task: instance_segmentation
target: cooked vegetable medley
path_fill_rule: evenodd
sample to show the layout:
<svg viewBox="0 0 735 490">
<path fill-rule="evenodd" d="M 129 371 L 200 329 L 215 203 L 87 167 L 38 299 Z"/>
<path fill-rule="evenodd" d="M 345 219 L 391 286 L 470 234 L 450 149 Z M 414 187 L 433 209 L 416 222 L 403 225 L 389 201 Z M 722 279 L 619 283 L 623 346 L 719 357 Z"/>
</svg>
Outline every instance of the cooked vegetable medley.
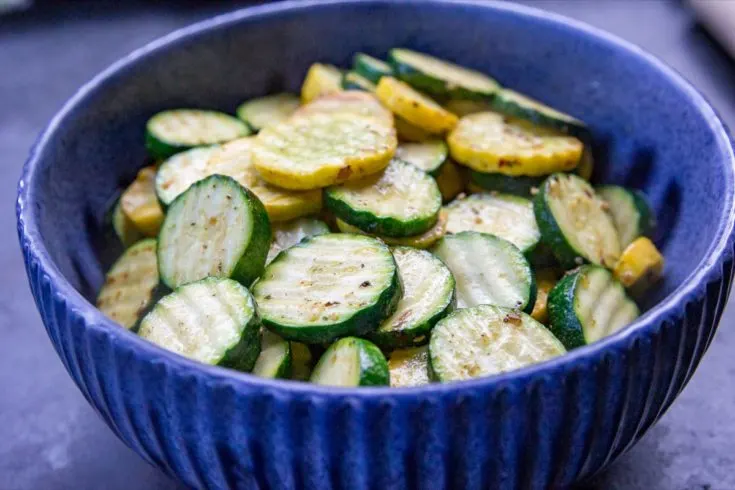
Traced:
<svg viewBox="0 0 735 490">
<path fill-rule="evenodd" d="M 112 227 L 125 251 L 109 270 L 96 301 L 99 309 L 112 320 L 163 348 L 197 361 L 252 373 L 257 376 L 345 387 L 376 386 L 408 387 L 498 374 L 548 360 L 617 332 L 640 316 L 637 302 L 664 276 L 664 258 L 652 240 L 656 215 L 640 190 L 592 181 L 594 135 L 582 120 L 499 84 L 488 74 L 416 51 L 396 47 L 384 60 L 359 52 L 348 69 L 315 62 L 306 73 L 300 93 L 274 93 L 242 101 L 233 115 L 218 111 L 175 107 L 153 115 L 141 132 L 154 165 L 143 167 L 109 212 Z"/>
</svg>

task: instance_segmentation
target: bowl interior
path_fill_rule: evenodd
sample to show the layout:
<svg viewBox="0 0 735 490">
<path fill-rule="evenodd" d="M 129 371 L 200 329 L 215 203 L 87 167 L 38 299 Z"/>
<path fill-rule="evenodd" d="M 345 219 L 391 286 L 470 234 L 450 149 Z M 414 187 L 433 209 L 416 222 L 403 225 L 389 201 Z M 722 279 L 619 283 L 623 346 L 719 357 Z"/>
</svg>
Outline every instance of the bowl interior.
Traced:
<svg viewBox="0 0 735 490">
<path fill-rule="evenodd" d="M 263 8 L 260 16 L 237 15 L 210 23 L 211 29 L 194 29 L 186 36 L 177 35 L 132 57 L 88 88 L 64 114 L 38 149 L 37 163 L 28 183 L 28 202 L 49 255 L 71 285 L 92 301 L 108 266 L 121 249 L 107 229 L 105 211 L 146 160 L 143 138 L 144 123 L 152 114 L 165 108 L 186 107 L 216 108 L 230 112 L 244 99 L 283 90 L 297 91 L 310 62 L 321 61 L 347 66 L 356 50 L 383 57 L 390 47 L 403 46 L 425 51 L 489 73 L 505 85 L 530 94 L 586 121 L 596 135 L 596 181 L 642 188 L 652 203 L 659 221 L 657 242 L 667 258 L 666 278 L 642 305 L 647 309 L 675 290 L 705 258 L 712 243 L 722 232 L 724 217 L 730 210 L 731 162 L 721 137 L 712 130 L 717 124 L 708 110 L 703 111 L 689 89 L 670 77 L 662 68 L 602 37 L 596 37 L 536 14 L 520 14 L 511 7 L 492 8 L 478 4 L 365 2 L 353 4 L 292 5 L 286 9 Z"/>
</svg>

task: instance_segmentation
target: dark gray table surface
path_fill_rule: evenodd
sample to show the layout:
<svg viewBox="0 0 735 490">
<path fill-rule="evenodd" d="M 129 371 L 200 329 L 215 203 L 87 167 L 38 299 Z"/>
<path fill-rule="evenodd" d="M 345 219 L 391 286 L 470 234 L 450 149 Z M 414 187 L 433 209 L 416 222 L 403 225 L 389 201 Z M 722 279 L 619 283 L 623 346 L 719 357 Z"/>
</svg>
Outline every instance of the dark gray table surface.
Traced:
<svg viewBox="0 0 735 490">
<path fill-rule="evenodd" d="M 25 13 L 0 16 L 0 229 L 6 230 L 0 240 L 0 431 L 0 489 L 171 489 L 180 487 L 140 459 L 115 438 L 77 391 L 51 347 L 29 292 L 15 233 L 14 199 L 17 178 L 29 148 L 44 125 L 76 88 L 117 58 L 155 38 L 181 26 L 236 7 L 233 2 L 138 2 L 102 3 L 51 2 Z M 654 490 L 735 489 L 735 364 L 732 360 L 735 338 L 731 325 L 735 309 L 727 308 L 719 333 L 692 381 L 661 421 L 632 450 L 586 486 L 591 489 L 641 489 Z M 705 94 L 730 126 L 735 128 L 735 64 L 696 24 L 684 4 L 674 1 L 636 1 L 552 0 L 528 2 L 604 28 L 648 49 L 678 70 Z"/>
</svg>

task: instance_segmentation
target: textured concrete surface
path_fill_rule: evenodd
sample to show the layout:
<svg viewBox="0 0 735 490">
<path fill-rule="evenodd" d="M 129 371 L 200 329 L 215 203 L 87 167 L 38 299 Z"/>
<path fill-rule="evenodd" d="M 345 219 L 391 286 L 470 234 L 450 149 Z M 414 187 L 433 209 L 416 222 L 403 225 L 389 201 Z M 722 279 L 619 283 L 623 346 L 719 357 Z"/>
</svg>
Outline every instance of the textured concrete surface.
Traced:
<svg viewBox="0 0 735 490">
<path fill-rule="evenodd" d="M 6 231 L 0 239 L 0 268 L 2 280 L 0 306 L 0 489 L 172 489 L 180 487 L 126 449 L 97 417 L 73 385 L 51 347 L 28 290 L 15 235 L 14 199 L 16 182 L 28 150 L 45 123 L 78 86 L 120 56 L 177 27 L 234 8 L 233 2 L 169 2 L 150 4 L 127 2 L 122 6 L 109 2 L 51 2 L 42 9 L 0 18 L 0 228 Z M 735 334 L 730 326 L 735 310 L 727 309 L 720 330 L 700 368 L 673 407 L 642 441 L 608 470 L 581 488 L 625 490 L 735 490 L 735 366 L 731 353 L 735 347 Z M 689 12 L 677 1 L 526 1 L 606 29 L 644 47 L 677 69 L 704 93 L 731 127 L 735 127 L 735 65 L 693 21 Z"/>
</svg>

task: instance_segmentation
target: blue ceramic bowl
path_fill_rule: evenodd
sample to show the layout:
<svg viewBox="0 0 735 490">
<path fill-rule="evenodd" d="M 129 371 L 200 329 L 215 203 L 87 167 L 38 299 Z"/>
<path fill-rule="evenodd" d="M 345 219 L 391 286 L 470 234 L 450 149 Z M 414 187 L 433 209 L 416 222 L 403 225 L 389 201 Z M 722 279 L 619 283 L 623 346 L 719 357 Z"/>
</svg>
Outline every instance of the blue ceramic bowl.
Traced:
<svg viewBox="0 0 735 490">
<path fill-rule="evenodd" d="M 501 2 L 437 1 L 378 1 L 289 2 L 242 10 L 180 30 L 124 58 L 83 87 L 51 122 L 32 151 L 19 185 L 18 230 L 32 292 L 51 340 L 78 387 L 112 429 L 132 449 L 167 473 L 195 487 L 343 489 L 442 488 L 558 488 L 598 471 L 631 446 L 660 417 L 687 383 L 713 337 L 729 292 L 733 271 L 733 150 L 723 124 L 703 98 L 688 83 L 650 55 L 618 39 L 568 19 Z M 147 343 L 103 317 L 91 304 L 114 246 L 104 233 L 104 210 L 145 159 L 142 127 L 155 111 L 178 106 L 213 107 L 231 111 L 244 99 L 283 89 L 296 90 L 310 62 L 317 60 L 346 65 L 356 50 L 382 55 L 393 45 L 428 51 L 495 75 L 504 84 L 536 96 L 587 121 L 597 137 L 597 179 L 643 188 L 655 208 L 662 234 L 656 239 L 667 259 L 667 277 L 650 299 L 646 313 L 630 327 L 600 342 L 546 363 L 503 375 L 459 383 L 410 389 L 334 389 L 283 381 L 273 381 L 195 363 Z"/>
</svg>

